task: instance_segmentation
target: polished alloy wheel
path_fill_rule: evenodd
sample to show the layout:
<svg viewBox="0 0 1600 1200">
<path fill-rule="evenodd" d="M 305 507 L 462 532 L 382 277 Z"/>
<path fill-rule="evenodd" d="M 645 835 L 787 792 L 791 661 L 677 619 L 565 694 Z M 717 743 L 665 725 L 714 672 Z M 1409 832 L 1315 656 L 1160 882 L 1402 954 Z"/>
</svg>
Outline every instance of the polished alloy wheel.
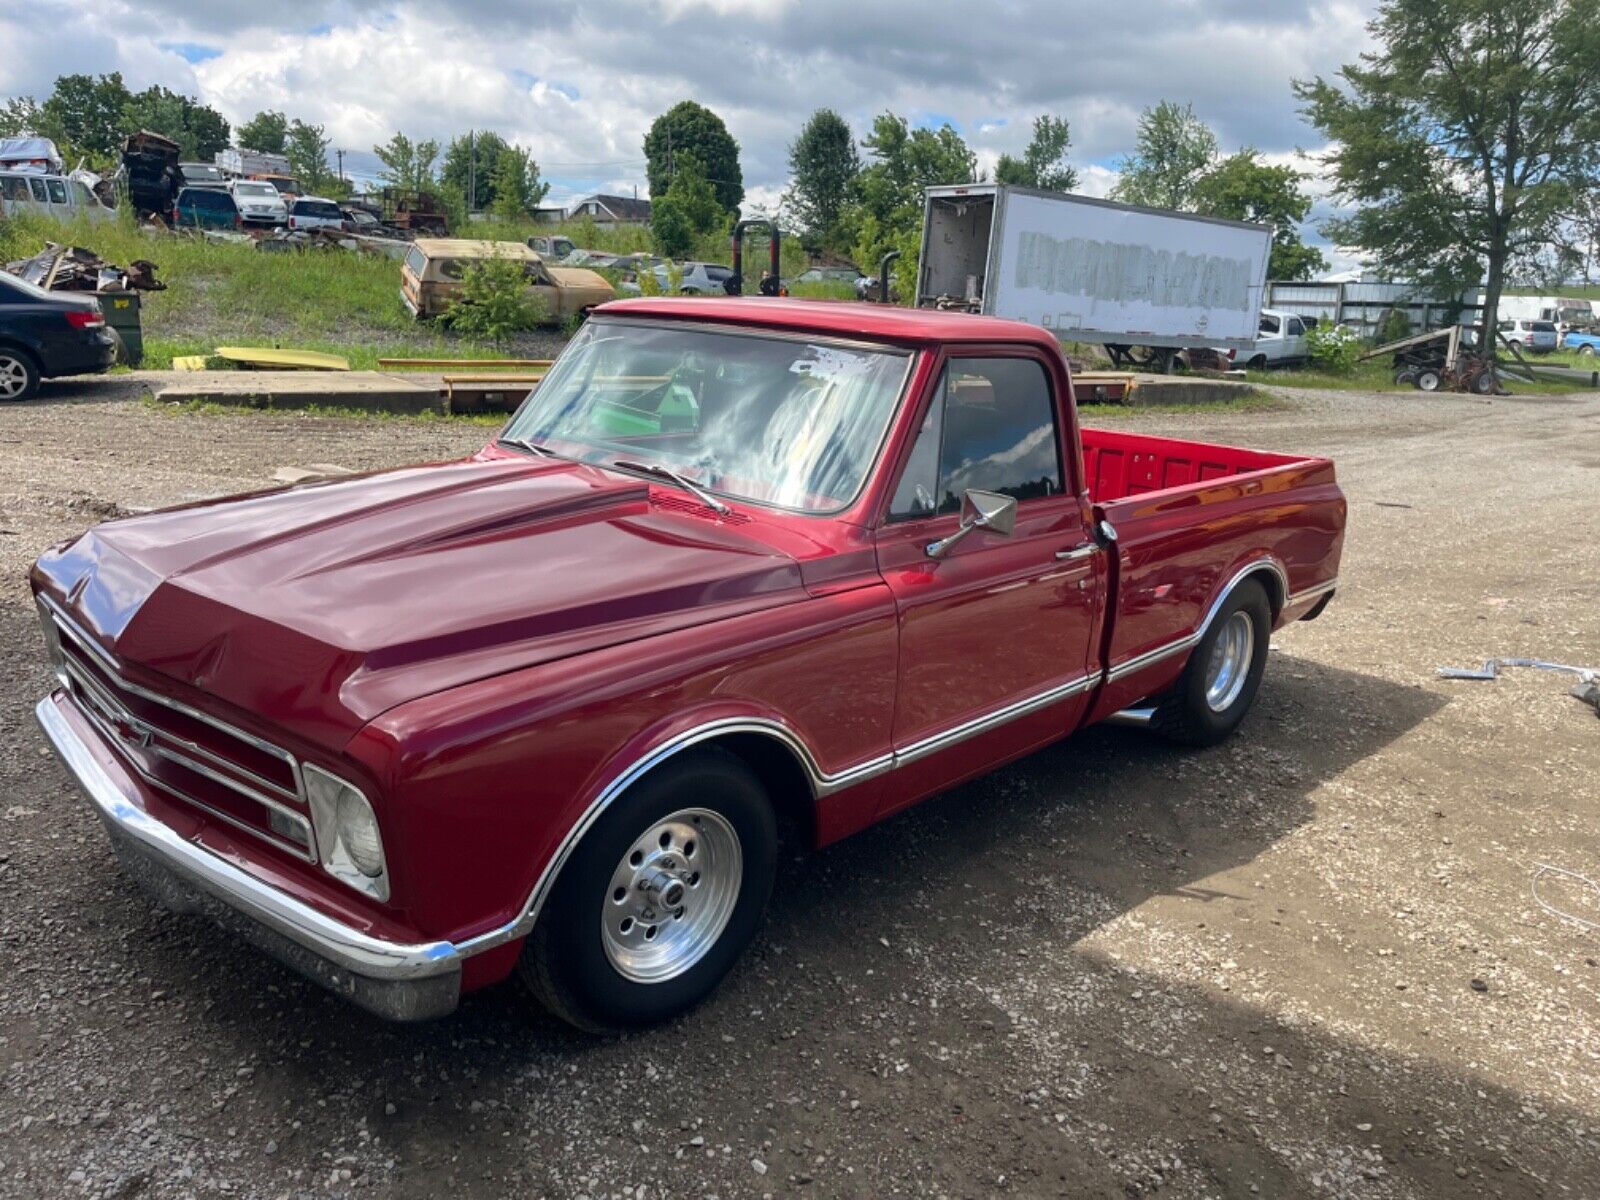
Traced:
<svg viewBox="0 0 1600 1200">
<path fill-rule="evenodd" d="M 1249 613 L 1237 610 L 1228 617 L 1213 647 L 1207 667 L 1205 686 L 1205 700 L 1211 710 L 1220 713 L 1228 709 L 1239 697 L 1250 671 L 1254 649 L 1255 631 Z"/>
<path fill-rule="evenodd" d="M 637 983 L 658 983 L 678 976 L 699 962 L 722 935 L 738 901 L 743 874 L 743 859 L 738 835 L 726 818 L 708 809 L 692 808 L 674 812 L 652 825 L 633 844 L 613 873 L 602 912 L 602 934 L 606 957 L 622 976 Z"/>
<path fill-rule="evenodd" d="M 29 377 L 26 365 L 15 357 L 0 354 L 0 400 L 13 400 L 22 396 L 28 385 Z"/>
</svg>

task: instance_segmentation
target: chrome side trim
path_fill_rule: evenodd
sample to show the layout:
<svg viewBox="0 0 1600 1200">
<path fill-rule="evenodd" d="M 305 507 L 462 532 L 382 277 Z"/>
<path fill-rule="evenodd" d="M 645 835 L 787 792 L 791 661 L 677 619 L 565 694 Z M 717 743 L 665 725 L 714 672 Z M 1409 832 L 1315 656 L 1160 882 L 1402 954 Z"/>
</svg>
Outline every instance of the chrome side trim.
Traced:
<svg viewBox="0 0 1600 1200">
<path fill-rule="evenodd" d="M 1203 637 L 1232 591 L 1250 575 L 1271 571 L 1279 585 L 1278 595 L 1284 598 L 1284 609 L 1294 600 L 1289 594 L 1287 573 L 1278 561 L 1269 557 L 1255 560 L 1237 572 L 1219 592 L 1197 628 L 1189 634 L 1141 653 L 1111 667 L 1107 674 L 1107 682 L 1114 682 L 1193 648 Z"/>
<path fill-rule="evenodd" d="M 989 730 L 1060 701 L 1085 692 L 1096 682 L 1098 677 L 1085 675 L 918 741 L 892 754 L 892 767 L 897 768 L 953 746 Z"/>
<path fill-rule="evenodd" d="M 1337 576 L 1331 579 L 1290 595 L 1285 602 L 1285 608 L 1310 600 L 1335 590 L 1338 586 L 1339 580 Z"/>
<path fill-rule="evenodd" d="M 422 979 L 458 971 L 463 951 L 451 942 L 395 943 L 376 938 L 340 922 L 266 884 L 221 857 L 183 837 L 132 802 L 61 713 L 53 697 L 46 697 L 35 707 L 35 715 L 50 745 L 93 802 L 101 819 L 120 834 L 133 839 L 190 884 L 341 969 L 362 977 L 391 981 Z"/>
<path fill-rule="evenodd" d="M 772 738 L 790 750 L 806 773 L 816 800 L 869 780 L 1017 718 L 1090 689 L 1098 680 L 1098 676 L 1082 676 L 924 739 L 899 752 L 881 755 L 831 775 L 820 770 L 807 746 L 792 729 L 778 721 L 760 718 L 731 718 L 713 721 L 680 734 L 638 759 L 603 789 L 564 839 L 540 875 L 516 919 L 458 944 L 462 956 L 473 955 L 530 932 L 558 875 L 575 848 L 616 798 L 650 771 L 674 755 L 697 744 L 729 734 L 752 733 Z"/>
</svg>

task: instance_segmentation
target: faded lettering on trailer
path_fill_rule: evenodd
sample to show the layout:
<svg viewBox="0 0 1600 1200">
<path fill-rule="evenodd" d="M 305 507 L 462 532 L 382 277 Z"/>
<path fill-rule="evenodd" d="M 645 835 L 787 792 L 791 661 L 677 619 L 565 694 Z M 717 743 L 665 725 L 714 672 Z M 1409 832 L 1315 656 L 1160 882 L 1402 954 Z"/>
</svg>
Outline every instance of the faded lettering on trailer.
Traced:
<svg viewBox="0 0 1600 1200">
<path fill-rule="evenodd" d="M 1081 237 L 1059 238 L 1037 231 L 1022 231 L 1013 279 L 1017 287 L 1121 303 L 1144 301 L 1161 307 L 1222 308 L 1251 313 L 1252 262 L 1248 259 L 1156 249 L 1148 245 L 1119 243 Z"/>
</svg>

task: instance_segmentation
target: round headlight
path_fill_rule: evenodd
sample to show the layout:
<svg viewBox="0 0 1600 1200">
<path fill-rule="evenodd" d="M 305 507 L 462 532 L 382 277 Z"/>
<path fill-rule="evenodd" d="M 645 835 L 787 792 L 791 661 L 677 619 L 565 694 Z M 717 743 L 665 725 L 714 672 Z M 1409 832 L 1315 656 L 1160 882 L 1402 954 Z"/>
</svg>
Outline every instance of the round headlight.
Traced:
<svg viewBox="0 0 1600 1200">
<path fill-rule="evenodd" d="M 337 805 L 337 824 L 340 841 L 353 864 L 366 876 L 374 879 L 383 872 L 384 862 L 381 841 L 374 815 L 365 800 L 351 789 L 346 788 L 341 791 Z"/>
</svg>

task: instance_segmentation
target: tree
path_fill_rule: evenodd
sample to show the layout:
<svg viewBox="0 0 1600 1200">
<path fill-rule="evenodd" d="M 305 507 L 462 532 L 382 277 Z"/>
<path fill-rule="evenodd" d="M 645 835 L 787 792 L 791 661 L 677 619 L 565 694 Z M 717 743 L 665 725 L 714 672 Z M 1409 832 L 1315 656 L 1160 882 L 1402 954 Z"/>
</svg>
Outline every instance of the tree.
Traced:
<svg viewBox="0 0 1600 1200">
<path fill-rule="evenodd" d="M 212 161 L 216 152 L 229 146 L 230 126 L 218 111 L 187 96 L 157 85 L 129 97 L 118 127 L 127 133 L 142 129 L 164 135 L 179 144 L 181 158 L 193 161 Z"/>
<path fill-rule="evenodd" d="M 719 116 L 694 101 L 685 99 L 655 119 L 643 141 L 647 160 L 647 176 L 652 200 L 667 193 L 682 155 L 687 151 L 696 158 L 714 189 L 718 204 L 729 213 L 737 212 L 744 196 L 738 145 Z"/>
<path fill-rule="evenodd" d="M 36 132 L 69 144 L 80 151 L 104 157 L 116 155 L 125 132 L 125 114 L 132 97 L 118 72 L 105 75 L 72 74 L 56 78 L 53 92 L 40 107 L 41 126 Z"/>
<path fill-rule="evenodd" d="M 837 229 L 852 186 L 862 167 L 851 130 L 845 120 L 832 110 L 824 108 L 813 113 L 789 148 L 789 164 L 792 176 L 786 203 L 793 218 L 812 243 L 825 243 Z"/>
<path fill-rule="evenodd" d="M 541 181 L 538 166 L 530 151 L 515 145 L 506 145 L 498 155 L 491 182 L 494 197 L 490 210 L 497 216 L 507 220 L 525 219 L 530 216 L 548 192 L 550 184 Z"/>
<path fill-rule="evenodd" d="M 431 191 L 435 183 L 434 165 L 439 153 L 439 143 L 432 139 L 414 143 L 402 133 L 397 132 L 385 145 L 373 147 L 373 151 L 383 164 L 383 170 L 378 174 L 384 182 L 402 191 L 418 192 Z"/>
<path fill-rule="evenodd" d="M 1595 0 L 1384 0 L 1368 28 L 1378 48 L 1340 70 L 1337 83 L 1318 78 L 1294 85 L 1308 118 L 1334 145 L 1326 157 L 1336 199 L 1358 208 L 1323 227 L 1337 243 L 1369 251 L 1394 274 L 1445 287 L 1484 282 L 1483 337 L 1488 345 L 1510 263 L 1554 240 L 1600 184 L 1600 4 Z"/>
<path fill-rule="evenodd" d="M 500 158 L 510 148 L 504 138 L 492 131 L 480 131 L 452 138 L 445 153 L 440 181 L 448 188 L 459 194 L 468 208 L 491 208 L 496 198 L 495 177 Z"/>
<path fill-rule="evenodd" d="M 1003 153 L 996 166 L 996 182 L 1052 191 L 1068 192 L 1078 185 L 1077 171 L 1065 161 L 1070 145 L 1069 125 L 1065 119 L 1045 114 L 1035 118 L 1032 138 L 1021 159 Z"/>
<path fill-rule="evenodd" d="M 1175 102 L 1163 101 L 1153 108 L 1144 110 L 1139 121 L 1135 153 L 1119 162 L 1120 177 L 1112 192 L 1113 198 L 1129 203 L 1176 210 L 1191 209 L 1194 190 L 1201 176 L 1209 170 L 1218 154 L 1217 138 L 1210 128 L 1194 114 L 1192 105 L 1178 106 Z"/>
<path fill-rule="evenodd" d="M 1312 201 L 1302 186 L 1305 176 L 1291 166 L 1263 164 L 1257 151 L 1247 147 L 1224 159 L 1195 183 L 1192 198 L 1195 211 L 1213 216 L 1272 225 L 1274 232 L 1268 277 L 1275 280 L 1304 280 L 1326 269 L 1329 264 L 1320 251 L 1301 242 L 1298 226 L 1310 212 Z"/>
<path fill-rule="evenodd" d="M 262 152 L 282 154 L 286 152 L 289 125 L 285 113 L 265 110 L 257 112 L 251 120 L 238 127 L 234 134 L 240 148 Z"/>
<path fill-rule="evenodd" d="M 0 104 L 0 137 L 12 137 L 40 132 L 44 125 L 43 115 L 37 102 L 30 96 L 16 96 Z"/>
<path fill-rule="evenodd" d="M 296 118 L 288 128 L 282 152 L 288 157 L 293 175 L 312 193 L 323 194 L 334 177 L 334 173 L 327 162 L 331 143 L 322 125 L 310 125 Z"/>
<path fill-rule="evenodd" d="M 652 202 L 651 231 L 652 241 L 657 253 L 669 258 L 681 259 L 691 254 L 698 237 L 726 225 L 728 216 L 722 207 L 714 185 L 709 181 L 697 156 L 692 153 L 678 154 L 672 181 L 664 195 Z"/>
<path fill-rule="evenodd" d="M 923 128 L 912 130 L 905 118 L 886 111 L 874 120 L 872 131 L 862 144 L 873 160 L 856 177 L 853 202 L 846 216 L 855 238 L 854 260 L 870 271 L 891 248 L 902 251 L 894 270 L 900 293 L 909 302 L 919 257 L 924 188 L 931 186 L 972 181 L 977 177 L 977 157 L 948 123 L 935 130 Z"/>
</svg>

